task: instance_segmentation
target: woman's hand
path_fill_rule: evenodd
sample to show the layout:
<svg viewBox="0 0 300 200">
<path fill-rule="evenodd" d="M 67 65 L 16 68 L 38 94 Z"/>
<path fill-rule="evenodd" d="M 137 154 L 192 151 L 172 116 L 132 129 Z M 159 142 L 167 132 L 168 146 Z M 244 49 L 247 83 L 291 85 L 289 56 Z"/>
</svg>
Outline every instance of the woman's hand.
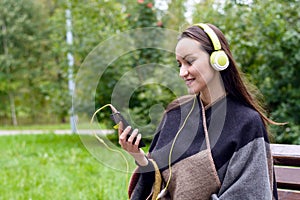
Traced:
<svg viewBox="0 0 300 200">
<path fill-rule="evenodd" d="M 138 129 L 133 130 L 133 131 L 130 137 L 127 140 L 128 135 L 131 130 L 131 128 L 130 126 L 126 127 L 124 131 L 123 130 L 123 126 L 122 122 L 120 122 L 118 130 L 119 136 L 119 143 L 123 149 L 130 153 L 130 154 L 139 153 L 140 151 L 138 147 L 139 143 L 141 139 L 141 134 L 138 134 Z M 133 141 L 135 137 L 137 137 L 134 143 L 133 142 Z"/>
<path fill-rule="evenodd" d="M 142 166 L 146 166 L 148 163 L 148 161 L 143 150 L 138 147 L 141 140 L 141 134 L 138 133 L 138 129 L 136 129 L 135 128 L 127 140 L 127 137 L 131 129 L 131 127 L 130 126 L 126 127 L 124 131 L 123 130 L 123 126 L 122 122 L 120 122 L 118 130 L 119 138 L 119 143 L 123 149 L 133 156 L 137 163 Z M 134 138 L 136 138 L 135 142 L 134 139 Z"/>
</svg>

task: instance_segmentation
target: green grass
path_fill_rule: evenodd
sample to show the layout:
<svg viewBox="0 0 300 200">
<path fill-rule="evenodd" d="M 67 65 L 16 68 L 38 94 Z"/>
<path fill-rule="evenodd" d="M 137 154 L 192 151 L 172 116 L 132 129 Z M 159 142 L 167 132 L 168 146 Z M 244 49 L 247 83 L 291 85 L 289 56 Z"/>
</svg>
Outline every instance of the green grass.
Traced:
<svg viewBox="0 0 300 200">
<path fill-rule="evenodd" d="M 110 200 L 127 199 L 127 183 L 129 175 L 123 172 L 115 170 L 100 162 L 92 156 L 82 143 L 81 137 L 85 137 L 85 140 L 91 140 L 93 145 L 100 147 L 100 152 L 102 152 L 102 159 L 109 159 L 112 152 L 105 150 L 101 150 L 101 146 L 92 139 L 92 136 L 64 135 L 45 134 L 43 135 L 26 135 L 4 136 L 0 136 L 0 148 L 1 152 L 0 163 L 0 200 L 43 199 L 59 199 L 68 200 L 101 199 Z M 121 165 L 121 159 L 111 159 L 112 163 L 120 162 Z M 131 161 L 131 167 L 135 167 Z"/>
<path fill-rule="evenodd" d="M 70 130 L 71 128 L 70 124 L 68 123 L 65 123 L 61 124 L 54 124 L 36 125 L 20 125 L 16 126 L 10 125 L 4 125 L 0 126 L 0 130 L 46 130 L 50 131 L 59 130 Z M 87 129 L 91 128 L 91 125 L 88 123 L 84 124 L 80 124 L 80 129 Z M 99 129 L 107 129 L 107 126 L 104 124 L 99 124 L 97 125 Z"/>
</svg>

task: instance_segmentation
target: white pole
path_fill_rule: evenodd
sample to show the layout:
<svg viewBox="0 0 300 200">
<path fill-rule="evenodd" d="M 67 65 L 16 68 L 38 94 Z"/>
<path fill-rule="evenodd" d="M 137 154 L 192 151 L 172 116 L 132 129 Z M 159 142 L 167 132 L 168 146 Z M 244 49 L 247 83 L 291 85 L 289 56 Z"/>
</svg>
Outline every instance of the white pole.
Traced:
<svg viewBox="0 0 300 200">
<path fill-rule="evenodd" d="M 72 103 L 72 97 L 74 92 L 75 86 L 75 84 L 73 78 L 73 74 L 74 58 L 70 50 L 69 51 L 67 54 L 68 66 L 68 86 L 71 99 L 71 101 Z M 66 41 L 69 46 L 70 46 L 73 44 L 72 25 L 72 19 L 70 7 L 70 2 L 68 6 L 69 8 L 65 10 L 66 22 Z M 70 113 L 70 122 L 72 134 L 76 132 L 75 123 L 75 119 L 73 105 L 71 104 Z"/>
</svg>

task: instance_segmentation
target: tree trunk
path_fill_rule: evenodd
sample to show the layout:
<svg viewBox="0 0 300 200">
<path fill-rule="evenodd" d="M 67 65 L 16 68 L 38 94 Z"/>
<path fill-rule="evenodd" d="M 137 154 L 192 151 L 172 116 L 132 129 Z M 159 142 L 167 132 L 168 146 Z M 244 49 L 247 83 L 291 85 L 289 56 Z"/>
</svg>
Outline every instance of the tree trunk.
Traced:
<svg viewBox="0 0 300 200">
<path fill-rule="evenodd" d="M 13 125 L 16 126 L 18 125 L 15 106 L 14 94 L 11 92 L 8 93 L 9 98 L 11 113 L 11 117 Z"/>
<path fill-rule="evenodd" d="M 10 91 L 8 91 L 9 103 L 10 103 L 11 117 L 13 125 L 16 126 L 18 125 L 16 113 L 15 104 L 14 94 Z M 4 54 L 7 59 L 9 53 L 8 51 L 8 48 L 6 34 L 7 32 L 6 25 L 5 22 L 2 26 L 3 40 L 3 44 Z M 9 66 L 6 66 L 6 73 L 8 74 L 10 73 L 10 69 Z M 10 79 L 8 79 L 8 84 L 10 83 Z"/>
</svg>

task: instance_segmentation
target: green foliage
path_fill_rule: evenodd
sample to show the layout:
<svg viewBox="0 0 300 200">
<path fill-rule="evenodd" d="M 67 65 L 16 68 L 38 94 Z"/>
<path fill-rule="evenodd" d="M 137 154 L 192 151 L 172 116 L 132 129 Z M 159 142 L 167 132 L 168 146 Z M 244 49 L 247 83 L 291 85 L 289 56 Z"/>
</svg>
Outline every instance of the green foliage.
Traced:
<svg viewBox="0 0 300 200">
<path fill-rule="evenodd" d="M 274 0 L 272 1 L 256 1 L 250 4 L 232 1 L 228 1 L 224 4 L 217 4 L 216 1 L 206 1 L 200 4 L 194 16 L 194 21 L 204 21 L 213 23 L 221 28 L 230 42 L 231 48 L 236 59 L 243 72 L 245 72 L 250 82 L 257 86 L 265 98 L 265 103 L 272 119 L 279 122 L 289 122 L 287 126 L 272 127 L 272 131 L 275 136 L 276 142 L 283 143 L 299 143 L 300 134 L 299 130 L 300 124 L 299 117 L 300 101 L 299 80 L 300 60 L 298 48 L 300 44 L 300 31 L 299 12 L 295 9 L 300 1 L 282 1 Z M 207 10 L 203 9 L 213 3 L 214 5 Z"/>
<path fill-rule="evenodd" d="M 81 142 L 78 135 L 61 135 L 47 134 L 45 135 L 30 135 L 4 136 L 0 137 L 0 148 L 1 152 L 0 167 L 0 175 L 1 179 L 0 186 L 1 199 L 59 199 L 76 199 L 80 200 L 95 199 L 106 199 L 111 200 L 127 198 L 127 186 L 128 176 L 124 173 L 111 169 L 99 162 L 89 154 Z M 118 163 L 118 160 L 113 161 Z M 104 155 L 109 157 L 110 155 Z"/>
<path fill-rule="evenodd" d="M 165 27 L 179 31 L 182 31 L 187 24 L 187 20 L 185 17 L 185 13 L 190 10 L 185 7 L 186 1 L 184 0 L 173 0 L 168 4 L 168 8 L 167 10 L 163 12 L 161 20 Z"/>
<path fill-rule="evenodd" d="M 4 0 L 0 2 L 0 25 L 1 29 L 0 36 L 1 45 L 0 50 L 0 94 L 2 99 L 6 99 L 7 104 L 1 105 L 1 106 L 5 112 L 1 112 L 0 115 L 10 117 L 15 125 L 17 124 L 17 120 L 16 115 L 26 115 L 30 109 L 25 105 L 30 102 L 32 106 L 38 107 L 42 107 L 44 100 L 39 87 L 36 83 L 41 81 L 45 72 L 45 68 L 42 62 L 47 60 L 46 55 L 40 53 L 46 51 L 47 42 L 44 37 L 44 33 L 47 37 L 45 30 L 46 25 L 45 18 L 42 12 L 40 12 L 42 6 L 37 3 L 29 0 L 22 0 L 14 1 Z M 34 109 L 30 111 L 32 116 L 39 114 Z M 29 95 L 30 92 L 35 93 L 35 96 Z"/>
<path fill-rule="evenodd" d="M 120 98 L 128 95 L 127 92 L 133 92 L 127 107 L 117 107 L 126 117 L 134 127 L 143 127 L 139 130 L 146 136 L 154 133 L 156 125 L 161 118 L 162 109 L 154 111 L 153 107 L 157 106 L 165 108 L 170 101 L 175 98 L 170 90 L 160 85 L 156 80 L 152 80 L 157 83 L 151 83 L 151 79 L 157 79 L 158 75 L 164 72 L 156 64 L 173 65 L 174 67 L 174 54 L 157 49 L 151 48 L 146 48 L 138 49 L 138 48 L 133 51 L 119 57 L 109 65 L 100 80 L 97 89 L 96 106 L 99 107 L 111 101 L 113 91 L 118 83 L 124 89 L 119 91 L 116 95 Z M 157 10 L 154 7 L 154 1 L 146 0 L 148 1 L 139 1 L 126 7 L 128 13 L 127 22 L 131 29 L 151 27 L 162 27 L 158 22 L 156 14 Z M 136 47 L 153 46 L 162 43 L 165 39 L 165 35 L 157 30 L 149 30 L 147 39 L 142 35 L 131 38 Z M 133 74 L 126 77 L 126 81 L 121 81 L 125 74 Z M 102 120 L 106 114 L 103 114 L 98 117 Z M 145 70 L 150 64 L 152 69 L 150 70 Z M 149 84 L 144 85 L 148 80 Z M 132 116 L 131 119 L 128 115 Z M 151 73 L 151 76 L 147 76 Z M 137 88 L 134 87 L 136 84 Z"/>
<path fill-rule="evenodd" d="M 154 1 L 152 0 L 138 0 L 138 1 L 132 4 L 131 7 L 128 8 L 128 12 L 130 13 L 128 16 L 128 20 L 131 27 L 134 28 L 138 28 L 147 27 L 156 26 L 157 18 L 156 14 L 155 13 L 156 11 L 154 7 Z"/>
<path fill-rule="evenodd" d="M 71 8 L 73 18 L 72 19 L 73 25 L 74 45 L 72 51 L 74 53 L 76 60 L 76 64 L 77 70 L 82 62 L 91 51 L 101 42 L 117 32 L 123 31 L 127 26 L 126 18 L 126 14 L 122 12 L 122 5 L 119 3 L 108 1 L 103 0 L 99 1 L 93 0 L 88 1 L 72 1 Z"/>
</svg>

